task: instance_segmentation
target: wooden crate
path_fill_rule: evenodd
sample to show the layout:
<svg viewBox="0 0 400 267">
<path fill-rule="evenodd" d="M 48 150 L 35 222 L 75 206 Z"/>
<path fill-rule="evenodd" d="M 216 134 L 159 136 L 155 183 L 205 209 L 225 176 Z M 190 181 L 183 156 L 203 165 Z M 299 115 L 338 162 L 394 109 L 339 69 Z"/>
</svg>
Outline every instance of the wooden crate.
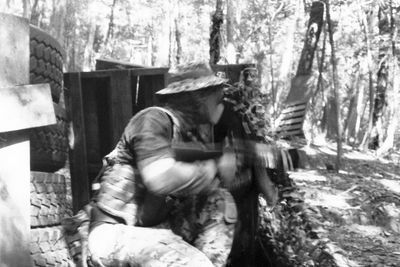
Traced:
<svg viewBox="0 0 400 267">
<path fill-rule="evenodd" d="M 74 139 L 74 147 L 71 151 L 70 159 L 71 163 L 72 189 L 74 211 L 78 210 L 89 201 L 90 195 L 89 186 L 101 168 L 102 158 L 112 150 L 118 141 L 126 125 L 132 116 L 142 109 L 155 104 L 155 92 L 165 87 L 167 68 L 135 68 L 137 69 L 109 70 L 63 74 L 66 91 L 66 103 L 73 123 Z"/>
</svg>

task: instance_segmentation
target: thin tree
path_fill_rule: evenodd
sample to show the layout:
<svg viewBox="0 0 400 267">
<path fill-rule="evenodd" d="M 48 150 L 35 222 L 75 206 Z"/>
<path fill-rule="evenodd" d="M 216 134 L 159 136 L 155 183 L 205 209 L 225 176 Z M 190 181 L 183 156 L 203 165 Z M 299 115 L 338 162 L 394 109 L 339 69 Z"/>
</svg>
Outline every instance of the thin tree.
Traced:
<svg viewBox="0 0 400 267">
<path fill-rule="evenodd" d="M 30 24 L 37 25 L 38 25 L 39 18 L 40 14 L 39 15 L 38 8 L 39 0 L 34 0 L 34 1 L 31 8 L 30 20 Z"/>
<path fill-rule="evenodd" d="M 64 36 L 65 25 L 64 27 L 66 12 L 66 7 L 67 1 L 65 0 L 53 0 L 52 3 L 52 13 L 50 17 L 50 23 L 52 27 L 49 32 L 49 33 L 61 43 L 64 43 Z"/>
<path fill-rule="evenodd" d="M 311 103 L 312 115 L 314 121 L 316 119 L 315 104 L 318 94 L 321 92 L 321 102 L 323 103 L 325 102 L 324 95 L 324 91 L 323 74 L 325 67 L 326 42 L 327 37 L 325 21 L 324 22 L 322 27 L 323 29 L 323 35 L 324 37 L 322 43 L 321 54 L 319 58 L 317 53 L 318 71 L 317 88 L 311 100 Z M 311 136 L 311 142 L 315 141 L 314 140 L 314 131 L 312 131 Z M 312 124 L 312 127 L 314 127 L 314 124 Z"/>
<path fill-rule="evenodd" d="M 373 84 L 373 67 L 371 47 L 370 29 L 367 17 L 371 15 L 371 12 L 367 13 L 361 10 L 360 15 L 361 13 L 361 22 L 363 30 L 366 45 L 367 55 L 368 72 L 369 102 L 369 111 L 368 128 L 360 145 L 361 150 L 366 150 L 367 148 L 370 136 L 373 126 L 373 121 L 374 99 L 374 93 L 375 95 Z"/>
<path fill-rule="evenodd" d="M 176 17 L 174 18 L 175 32 L 176 50 L 176 63 L 179 64 L 180 64 L 182 52 L 181 35 L 182 35 L 180 30 L 178 22 L 178 18 Z"/>
<path fill-rule="evenodd" d="M 399 10 L 399 6 L 394 7 L 391 1 L 390 10 L 390 24 L 391 56 L 391 64 L 390 64 L 393 95 L 389 103 L 390 111 L 390 122 L 388 126 L 386 139 L 377 151 L 377 155 L 382 155 L 388 152 L 395 144 L 395 134 L 400 122 L 399 120 L 400 112 L 400 70 L 399 68 L 400 56 L 398 48 L 396 46 L 396 34 L 399 30 L 400 15 L 397 13 L 396 19 L 393 13 L 393 10 Z"/>
<path fill-rule="evenodd" d="M 330 47 L 331 45 L 331 59 L 333 80 L 334 94 L 336 102 L 337 124 L 337 138 L 336 136 L 337 144 L 337 152 L 336 163 L 335 167 L 337 172 L 339 172 L 341 166 L 342 146 L 342 129 L 341 125 L 340 104 L 341 104 L 339 92 L 339 80 L 337 70 L 337 64 L 335 46 L 333 38 L 333 34 L 332 23 L 330 15 L 330 7 L 329 0 L 324 0 L 326 7 L 326 19 L 328 28 Z"/>
<path fill-rule="evenodd" d="M 112 40 L 114 33 L 114 15 L 115 9 L 117 2 L 117 0 L 113 0 L 113 2 L 110 8 L 110 16 L 109 21 L 108 28 L 105 41 L 104 43 L 104 47 L 106 48 L 111 38 Z"/>
<path fill-rule="evenodd" d="M 232 64 L 236 62 L 236 51 L 234 39 L 234 25 L 235 27 L 234 4 L 235 2 L 231 0 L 226 0 L 226 58 L 228 63 Z"/>
<path fill-rule="evenodd" d="M 30 0 L 24 0 L 22 1 L 23 5 L 23 17 L 26 18 L 30 19 L 31 13 L 31 9 Z"/>
<path fill-rule="evenodd" d="M 220 58 L 220 48 L 222 40 L 221 39 L 221 26 L 223 22 L 222 0 L 217 0 L 216 4 L 216 8 L 215 11 L 212 16 L 212 23 L 210 33 L 210 38 L 209 42 L 210 48 L 209 52 L 210 54 L 210 64 L 217 64 Z"/>
<path fill-rule="evenodd" d="M 388 59 L 390 46 L 391 24 L 390 18 L 391 20 L 390 12 L 392 1 L 390 0 L 389 3 L 380 3 L 378 14 L 379 40 L 379 54 L 378 58 L 379 64 L 378 63 L 379 68 L 377 74 L 377 81 L 375 98 L 374 103 L 374 107 L 372 117 L 372 125 L 373 129 L 370 138 L 368 147 L 373 149 L 377 149 L 381 145 L 381 141 L 383 137 L 383 124 L 382 126 L 383 115 L 386 105 L 386 94 L 388 82 L 388 71 L 389 73 Z"/>
</svg>

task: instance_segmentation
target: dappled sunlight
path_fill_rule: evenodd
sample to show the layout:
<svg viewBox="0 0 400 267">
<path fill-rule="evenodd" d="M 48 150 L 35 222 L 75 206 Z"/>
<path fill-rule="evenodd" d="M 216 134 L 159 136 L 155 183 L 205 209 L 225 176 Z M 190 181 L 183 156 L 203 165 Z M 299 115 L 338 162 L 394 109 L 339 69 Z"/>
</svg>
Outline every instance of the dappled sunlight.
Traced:
<svg viewBox="0 0 400 267">
<path fill-rule="evenodd" d="M 374 161 L 378 159 L 377 158 L 371 154 L 369 153 L 353 150 L 349 151 L 347 151 L 343 154 L 343 158 L 351 159 L 356 160 L 370 161 Z"/>
<path fill-rule="evenodd" d="M 391 180 L 387 179 L 381 179 L 377 181 L 382 184 L 384 186 L 389 190 L 395 193 L 400 194 L 400 181 Z"/>
<path fill-rule="evenodd" d="M 289 172 L 290 177 L 294 180 L 296 181 L 311 182 L 318 182 L 316 181 L 322 182 L 326 182 L 327 180 L 327 178 L 325 176 L 321 175 L 316 171 L 298 171 L 296 172 Z"/>
<path fill-rule="evenodd" d="M 378 226 L 368 225 L 352 224 L 345 227 L 351 232 L 354 232 L 364 236 L 373 237 L 378 236 L 383 234 L 383 232 L 382 228 Z"/>
<path fill-rule="evenodd" d="M 344 192 L 340 193 L 332 193 L 326 190 L 311 190 L 305 196 L 305 202 L 313 206 L 320 206 L 328 208 L 334 208 L 346 210 L 346 209 L 350 209 L 354 208 L 347 202 L 347 200 L 353 198 L 347 194 L 349 193 Z"/>
</svg>

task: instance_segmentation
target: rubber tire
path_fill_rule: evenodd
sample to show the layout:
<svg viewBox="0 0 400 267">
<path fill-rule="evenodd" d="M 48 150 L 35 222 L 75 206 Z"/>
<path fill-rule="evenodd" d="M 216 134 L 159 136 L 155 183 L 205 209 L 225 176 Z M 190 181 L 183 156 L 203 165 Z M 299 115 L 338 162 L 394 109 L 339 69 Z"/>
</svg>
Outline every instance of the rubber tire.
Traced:
<svg viewBox="0 0 400 267">
<path fill-rule="evenodd" d="M 33 266 L 57 266 L 64 267 L 75 266 L 70 256 L 68 248 L 66 243 L 63 237 L 63 231 L 61 226 L 56 226 L 54 227 L 47 227 L 43 228 L 31 229 L 30 251 L 32 260 L 33 262 Z"/>
<path fill-rule="evenodd" d="M 31 228 L 40 227 L 59 225 L 62 219 L 72 215 L 72 210 L 71 203 L 68 202 L 67 195 L 67 185 L 65 176 L 60 174 L 39 172 L 31 172 L 31 192 L 30 196 L 31 208 Z"/>
<path fill-rule="evenodd" d="M 64 51 L 58 42 L 58 41 L 42 30 L 30 24 L 30 84 L 46 83 L 50 84 L 53 102 L 58 103 L 59 101 L 63 86 L 63 59 Z"/>
<path fill-rule="evenodd" d="M 31 129 L 30 131 L 31 167 L 31 171 L 36 171 L 53 172 L 65 166 L 68 156 L 69 151 L 68 138 L 68 125 L 67 114 L 65 108 L 62 108 L 60 104 L 54 104 L 54 109 L 56 117 L 57 123 L 53 125 Z"/>
</svg>

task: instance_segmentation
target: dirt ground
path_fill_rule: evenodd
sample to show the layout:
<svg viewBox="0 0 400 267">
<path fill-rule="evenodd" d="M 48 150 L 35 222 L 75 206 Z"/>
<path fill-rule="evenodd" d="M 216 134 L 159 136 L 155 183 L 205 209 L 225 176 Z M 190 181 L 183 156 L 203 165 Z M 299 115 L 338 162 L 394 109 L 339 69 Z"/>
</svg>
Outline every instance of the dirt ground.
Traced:
<svg viewBox="0 0 400 267">
<path fill-rule="evenodd" d="M 262 203 L 260 209 L 262 215 L 261 228 L 262 236 L 267 237 L 260 244 L 266 250 L 273 250 L 275 259 L 271 265 L 282 266 L 372 266 L 377 267 L 400 266 L 400 153 L 393 152 L 388 158 L 376 158 L 372 152 L 362 152 L 353 150 L 345 146 L 340 173 L 330 170 L 335 163 L 336 152 L 335 145 L 318 146 L 303 148 L 309 159 L 304 169 L 299 169 L 288 174 L 292 185 L 281 188 L 280 203 L 271 211 Z"/>
</svg>

